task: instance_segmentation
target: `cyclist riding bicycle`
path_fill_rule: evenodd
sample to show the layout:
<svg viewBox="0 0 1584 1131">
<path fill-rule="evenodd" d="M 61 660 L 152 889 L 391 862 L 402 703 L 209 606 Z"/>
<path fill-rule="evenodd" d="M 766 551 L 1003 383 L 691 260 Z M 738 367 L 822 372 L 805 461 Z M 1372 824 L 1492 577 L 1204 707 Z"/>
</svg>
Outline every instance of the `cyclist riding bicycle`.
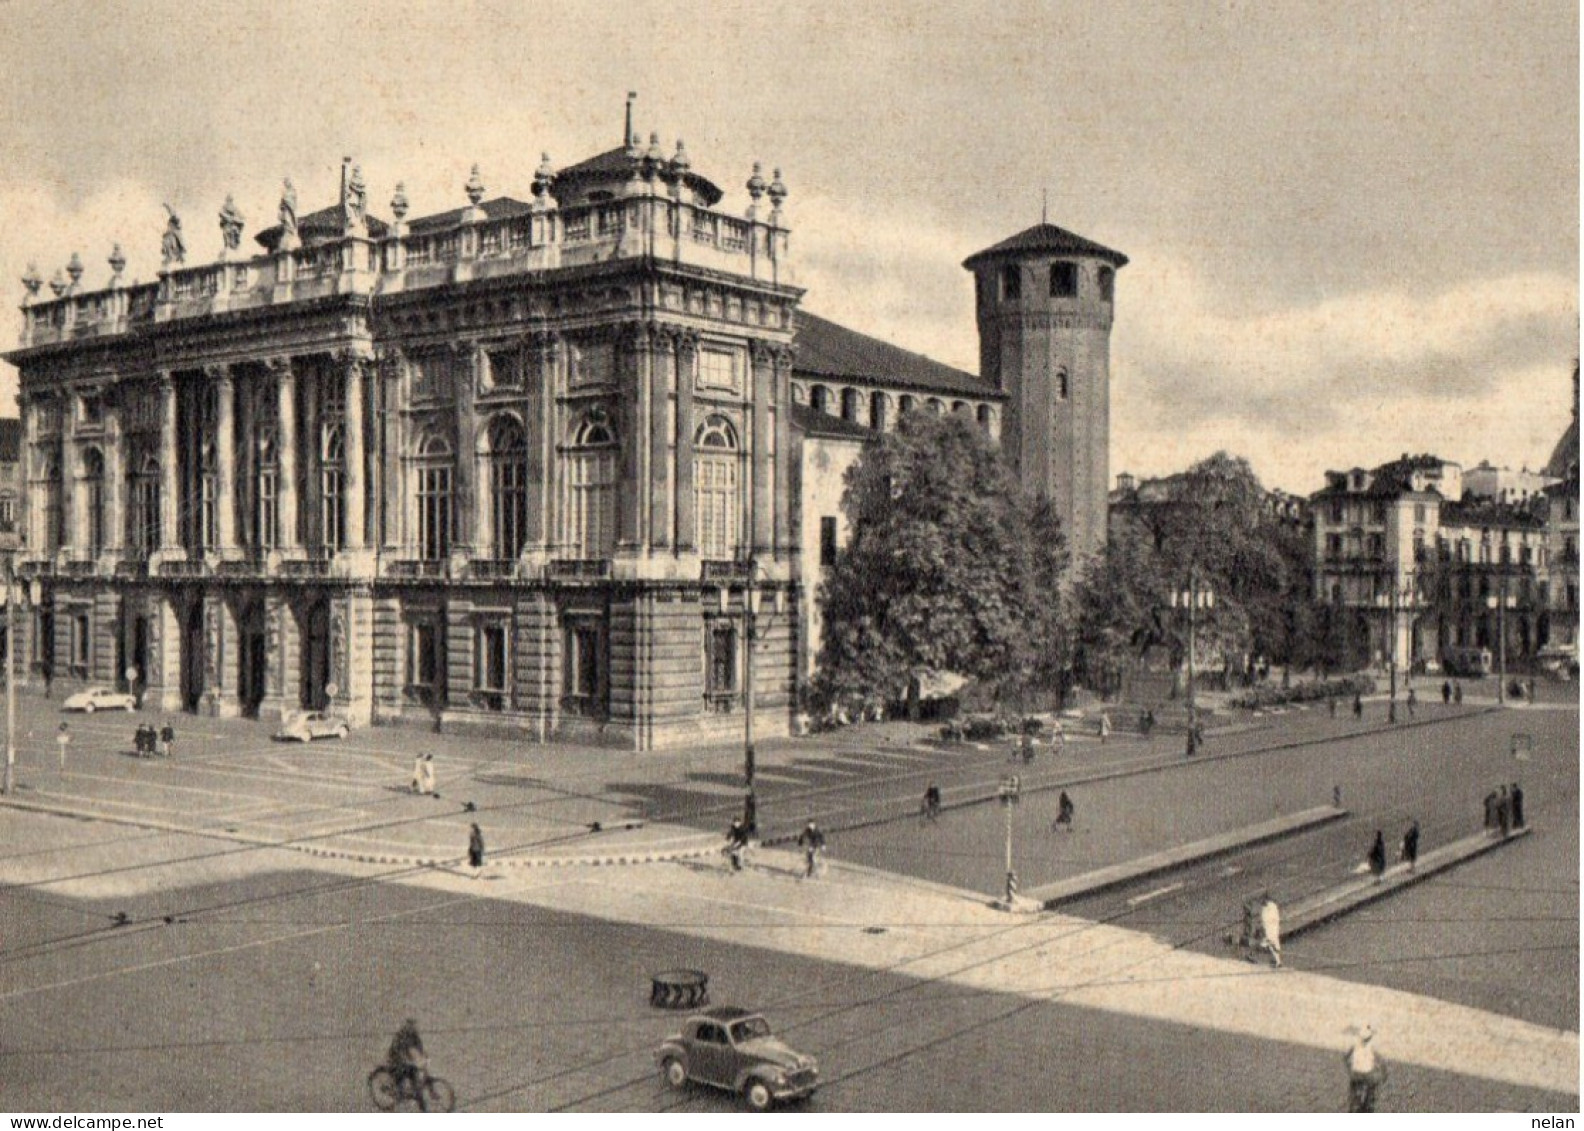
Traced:
<svg viewBox="0 0 1584 1131">
<path fill-rule="evenodd" d="M 730 860 L 733 871 L 741 871 L 749 841 L 749 833 L 741 817 L 734 818 L 727 832 L 725 850 Z"/>
<path fill-rule="evenodd" d="M 811 819 L 799 835 L 796 843 L 804 849 L 806 864 L 806 878 L 815 878 L 818 860 L 825 846 L 825 836 Z"/>
<path fill-rule="evenodd" d="M 427 1065 L 427 1057 L 414 1019 L 408 1018 L 397 1031 L 391 1042 L 387 1055 L 387 1064 L 395 1078 L 399 1089 L 409 1090 L 414 1094 L 418 1093 Z"/>
</svg>

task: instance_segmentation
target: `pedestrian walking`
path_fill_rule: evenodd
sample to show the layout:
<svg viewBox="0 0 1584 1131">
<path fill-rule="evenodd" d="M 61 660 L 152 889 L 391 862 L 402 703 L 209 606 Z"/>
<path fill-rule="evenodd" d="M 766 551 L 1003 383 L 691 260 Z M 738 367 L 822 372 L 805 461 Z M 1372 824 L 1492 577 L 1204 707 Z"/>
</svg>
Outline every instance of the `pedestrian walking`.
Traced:
<svg viewBox="0 0 1584 1131">
<path fill-rule="evenodd" d="M 935 783 L 931 782 L 927 786 L 923 796 L 922 813 L 926 821 L 934 822 L 938 817 L 941 807 L 941 791 Z"/>
<path fill-rule="evenodd" d="M 1075 806 L 1067 792 L 1063 790 L 1059 795 L 1058 814 L 1053 823 L 1053 831 L 1059 827 L 1069 832 L 1072 830 L 1075 813 Z"/>
<path fill-rule="evenodd" d="M 748 844 L 748 835 L 746 827 L 741 817 L 734 817 L 727 832 L 725 850 L 733 872 L 740 872 L 743 867 L 744 857 Z"/>
<path fill-rule="evenodd" d="M 1387 1079 L 1387 1070 L 1384 1062 L 1374 1050 L 1372 1043 L 1375 1033 L 1369 1024 L 1360 1025 L 1354 1044 L 1343 1058 L 1349 1074 L 1349 1093 L 1348 1112 L 1353 1113 L 1372 1113 L 1376 1111 L 1379 1088 Z"/>
<path fill-rule="evenodd" d="M 1441 694 L 1444 705 L 1450 705 L 1452 694 L 1452 689 L 1450 681 L 1443 681 L 1441 688 Z"/>
<path fill-rule="evenodd" d="M 1143 737 L 1148 738 L 1155 726 L 1156 720 L 1152 709 L 1146 708 L 1141 717 L 1140 722 L 1140 730 Z"/>
<path fill-rule="evenodd" d="M 174 729 L 168 720 L 165 719 L 159 733 L 160 751 L 161 755 L 167 758 L 173 757 L 174 743 L 176 736 Z"/>
<path fill-rule="evenodd" d="M 1512 828 L 1521 829 L 1525 827 L 1524 804 L 1524 794 L 1519 783 L 1513 782 L 1510 797 Z"/>
<path fill-rule="evenodd" d="M 1056 719 L 1054 723 L 1053 740 L 1052 738 L 1054 752 L 1058 755 L 1064 753 L 1066 741 L 1064 728 L 1060 719 Z"/>
<path fill-rule="evenodd" d="M 1108 737 L 1111 732 L 1111 721 L 1107 712 L 1102 712 L 1099 719 L 1099 737 L 1103 746 L 1106 742 Z"/>
<path fill-rule="evenodd" d="M 59 725 L 56 737 L 56 742 L 58 746 L 59 760 L 59 767 L 62 772 L 66 769 L 66 761 L 67 749 L 72 740 L 67 723 L 63 721 Z"/>
<path fill-rule="evenodd" d="M 432 754 L 426 754 L 423 759 L 422 772 L 422 792 L 438 799 L 438 795 L 436 787 L 436 777 Z"/>
<path fill-rule="evenodd" d="M 1337 698 L 1334 694 L 1328 697 L 1328 705 L 1329 717 L 1333 719 L 1337 718 Z"/>
<path fill-rule="evenodd" d="M 1411 688 L 1407 691 L 1406 702 L 1407 707 L 1410 718 L 1414 717 L 1416 708 L 1417 698 L 1415 690 Z"/>
<path fill-rule="evenodd" d="M 1405 833 L 1401 843 L 1400 856 L 1406 863 L 1407 869 L 1410 873 L 1414 872 L 1419 849 L 1420 827 L 1416 818 Z"/>
<path fill-rule="evenodd" d="M 820 858 L 826 843 L 825 835 L 811 818 L 799 835 L 796 842 L 804 851 L 806 863 L 805 878 L 815 878 L 817 869 L 820 865 Z"/>
<path fill-rule="evenodd" d="M 423 793 L 424 765 L 423 754 L 415 755 L 410 786 L 412 793 Z"/>
<path fill-rule="evenodd" d="M 1487 832 L 1494 830 L 1498 823 L 1497 812 L 1498 796 L 1497 791 L 1493 790 L 1484 797 L 1484 821 L 1483 826 Z"/>
<path fill-rule="evenodd" d="M 1260 925 L 1262 936 L 1261 946 L 1271 957 L 1273 966 L 1280 969 L 1283 965 L 1281 954 L 1281 926 L 1279 905 L 1268 892 L 1264 895 L 1260 910 Z"/>
<path fill-rule="evenodd" d="M 1361 695 L 1356 693 L 1353 699 L 1352 709 L 1355 719 L 1362 720 L 1363 708 Z"/>
<path fill-rule="evenodd" d="M 1511 800 L 1505 784 L 1500 789 L 1496 810 L 1498 824 L 1501 837 L 1506 838 L 1511 834 L 1512 819 Z"/>
<path fill-rule="evenodd" d="M 1343 792 L 1340 784 L 1333 785 L 1333 808 L 1342 809 L 1342 802 Z"/>
<path fill-rule="evenodd" d="M 1454 704 L 1461 706 L 1463 701 L 1463 693 L 1460 681 L 1455 681 L 1453 688 L 1453 696 Z"/>
<path fill-rule="evenodd" d="M 468 858 L 470 866 L 474 868 L 481 868 L 484 862 L 485 848 L 484 838 L 480 826 L 476 823 L 472 823 L 470 833 L 468 851 Z"/>
<path fill-rule="evenodd" d="M 134 738 L 135 750 L 136 755 L 141 758 L 146 756 L 148 752 L 146 746 L 146 734 L 147 728 L 146 724 L 140 723 L 136 729 Z"/>
<path fill-rule="evenodd" d="M 1382 883 L 1386 867 L 1387 854 L 1382 830 L 1377 830 L 1368 857 L 1369 870 L 1374 875 L 1376 883 Z"/>
</svg>

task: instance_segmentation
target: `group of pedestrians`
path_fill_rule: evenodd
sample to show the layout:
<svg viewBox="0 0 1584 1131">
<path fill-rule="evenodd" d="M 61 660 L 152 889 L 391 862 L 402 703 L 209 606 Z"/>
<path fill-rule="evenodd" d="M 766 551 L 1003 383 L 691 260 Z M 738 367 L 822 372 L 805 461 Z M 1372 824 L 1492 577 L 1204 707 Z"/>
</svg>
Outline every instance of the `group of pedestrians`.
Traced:
<svg viewBox="0 0 1584 1131">
<path fill-rule="evenodd" d="M 175 730 L 167 720 L 160 728 L 156 729 L 152 723 L 142 723 L 136 729 L 134 737 L 136 755 L 140 757 L 152 757 L 158 755 L 168 758 L 173 757 Z"/>
<path fill-rule="evenodd" d="M 1487 794 L 1484 800 L 1484 827 L 1489 835 L 1507 837 L 1515 830 L 1525 828 L 1524 793 L 1519 783 L 1513 782 L 1510 788 L 1505 784 Z"/>
<path fill-rule="evenodd" d="M 1444 681 L 1441 687 L 1441 694 L 1444 705 L 1461 705 L 1463 700 L 1463 694 L 1460 682 Z"/>
</svg>

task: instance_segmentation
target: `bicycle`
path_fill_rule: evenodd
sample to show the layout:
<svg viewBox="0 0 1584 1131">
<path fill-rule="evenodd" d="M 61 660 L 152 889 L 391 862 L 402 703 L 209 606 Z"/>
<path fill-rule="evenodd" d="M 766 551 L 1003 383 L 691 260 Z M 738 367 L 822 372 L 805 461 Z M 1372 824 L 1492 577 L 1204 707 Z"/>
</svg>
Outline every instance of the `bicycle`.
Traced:
<svg viewBox="0 0 1584 1131">
<path fill-rule="evenodd" d="M 415 1102 L 421 1112 L 452 1112 L 455 1108 L 455 1094 L 450 1082 L 430 1074 L 426 1069 L 420 1068 L 399 1078 L 389 1064 L 382 1064 L 368 1075 L 368 1088 L 372 1102 L 380 1111 L 392 1111 L 405 1102 Z"/>
</svg>

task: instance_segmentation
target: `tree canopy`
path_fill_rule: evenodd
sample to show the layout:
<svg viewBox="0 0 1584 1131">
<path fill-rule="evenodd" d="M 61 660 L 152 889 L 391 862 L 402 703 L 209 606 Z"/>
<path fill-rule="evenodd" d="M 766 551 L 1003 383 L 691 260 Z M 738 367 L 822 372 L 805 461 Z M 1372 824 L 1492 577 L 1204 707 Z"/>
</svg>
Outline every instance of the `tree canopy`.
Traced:
<svg viewBox="0 0 1584 1131">
<path fill-rule="evenodd" d="M 905 695 L 910 678 L 921 669 L 950 671 L 1006 688 L 1063 664 L 1058 587 L 1065 565 L 1064 541 L 1051 508 L 1024 497 L 980 427 L 958 416 L 914 412 L 900 417 L 897 429 L 871 442 L 847 473 L 843 503 L 851 534 L 819 591 L 825 628 L 812 692 L 817 702 L 894 700 Z"/>
</svg>

